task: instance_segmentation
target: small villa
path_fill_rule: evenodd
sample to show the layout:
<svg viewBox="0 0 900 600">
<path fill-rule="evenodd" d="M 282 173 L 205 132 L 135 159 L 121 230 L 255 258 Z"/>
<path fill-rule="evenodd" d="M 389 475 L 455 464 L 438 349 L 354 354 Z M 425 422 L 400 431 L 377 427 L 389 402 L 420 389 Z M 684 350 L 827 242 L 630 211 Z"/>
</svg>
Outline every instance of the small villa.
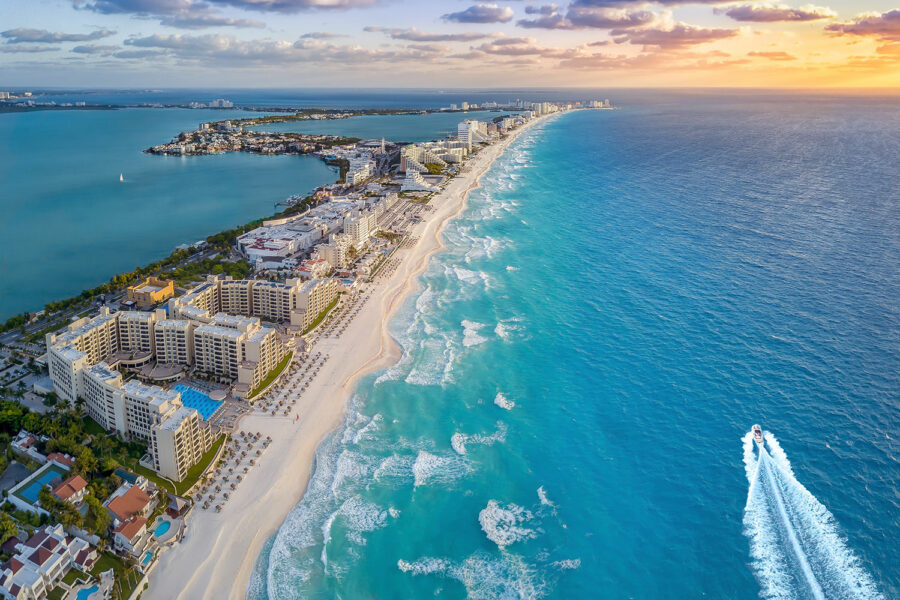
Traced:
<svg viewBox="0 0 900 600">
<path fill-rule="evenodd" d="M 96 549 L 83 540 L 67 536 L 61 524 L 41 529 L 25 542 L 16 545 L 16 554 L 0 567 L 0 594 L 3 598 L 19 600 L 43 600 L 73 567 L 83 572 L 87 572 L 92 568 L 98 557 Z"/>
<path fill-rule="evenodd" d="M 80 475 L 76 474 L 64 481 L 52 490 L 52 495 L 57 499 L 77 506 L 83 502 L 87 485 L 87 481 L 83 479 Z"/>
</svg>

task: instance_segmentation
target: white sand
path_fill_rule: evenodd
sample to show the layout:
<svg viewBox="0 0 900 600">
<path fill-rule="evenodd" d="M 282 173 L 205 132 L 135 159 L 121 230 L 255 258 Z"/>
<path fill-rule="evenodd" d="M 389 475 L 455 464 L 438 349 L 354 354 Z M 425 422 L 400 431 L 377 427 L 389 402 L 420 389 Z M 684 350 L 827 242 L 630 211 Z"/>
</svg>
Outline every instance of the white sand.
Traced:
<svg viewBox="0 0 900 600">
<path fill-rule="evenodd" d="M 318 341 L 312 350 L 331 356 L 295 406 L 295 412 L 287 416 L 253 413 L 243 418 L 238 429 L 270 435 L 273 441 L 219 513 L 197 507 L 193 509 L 184 541 L 164 552 L 150 577 L 150 586 L 142 597 L 146 600 L 245 598 L 251 574 L 263 544 L 279 527 L 289 512 L 302 497 L 310 475 L 316 448 L 322 439 L 341 423 L 345 405 L 361 376 L 392 365 L 400 358 L 400 350 L 388 333 L 387 324 L 392 315 L 415 288 L 417 276 L 423 272 L 431 255 L 442 248 L 440 234 L 446 223 L 464 209 L 468 193 L 477 186 L 479 179 L 512 140 L 541 119 L 534 119 L 500 142 L 485 148 L 465 163 L 464 172 L 456 177 L 430 203 L 435 207 L 411 233 L 421 237 L 413 247 L 400 249 L 394 256 L 402 262 L 388 280 L 377 283 L 370 298 L 339 339 L 325 338 Z M 293 421 L 297 412 L 300 416 L 299 424 Z"/>
</svg>

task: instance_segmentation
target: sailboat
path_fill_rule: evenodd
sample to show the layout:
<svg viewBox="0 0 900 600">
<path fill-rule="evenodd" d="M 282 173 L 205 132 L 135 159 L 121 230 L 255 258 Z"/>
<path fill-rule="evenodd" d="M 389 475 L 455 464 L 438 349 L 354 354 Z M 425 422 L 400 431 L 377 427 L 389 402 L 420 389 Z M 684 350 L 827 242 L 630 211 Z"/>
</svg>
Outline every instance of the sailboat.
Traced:
<svg viewBox="0 0 900 600">
<path fill-rule="evenodd" d="M 120 173 L 120 176 L 119 181 L 121 182 L 125 182 L 124 177 L 122 173 Z"/>
</svg>

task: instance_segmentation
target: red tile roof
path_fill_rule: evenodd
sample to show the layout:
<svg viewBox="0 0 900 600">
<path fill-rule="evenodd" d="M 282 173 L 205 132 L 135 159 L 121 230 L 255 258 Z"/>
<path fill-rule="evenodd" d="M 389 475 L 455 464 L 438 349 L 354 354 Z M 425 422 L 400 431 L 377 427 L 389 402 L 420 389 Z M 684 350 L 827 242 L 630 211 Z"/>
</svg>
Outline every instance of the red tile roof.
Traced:
<svg viewBox="0 0 900 600">
<path fill-rule="evenodd" d="M 132 486 L 127 490 L 125 494 L 115 498 L 108 504 L 108 508 L 122 520 L 127 520 L 143 510 L 150 503 L 150 498 L 142 489 L 137 486 Z"/>
<path fill-rule="evenodd" d="M 122 535 L 131 542 L 140 531 L 147 523 L 147 519 L 143 517 L 135 517 L 135 518 L 124 522 L 114 529 L 114 532 Z"/>
<path fill-rule="evenodd" d="M 61 500 L 66 501 L 78 492 L 85 489 L 88 484 L 81 476 L 76 474 L 63 482 L 51 492 Z"/>
</svg>

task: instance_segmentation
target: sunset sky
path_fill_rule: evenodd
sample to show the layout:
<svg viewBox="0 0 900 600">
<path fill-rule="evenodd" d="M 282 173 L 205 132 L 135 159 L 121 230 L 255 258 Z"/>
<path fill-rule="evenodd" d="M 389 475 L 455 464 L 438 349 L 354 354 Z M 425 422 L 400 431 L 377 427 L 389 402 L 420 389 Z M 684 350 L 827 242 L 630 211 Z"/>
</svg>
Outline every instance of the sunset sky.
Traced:
<svg viewBox="0 0 900 600">
<path fill-rule="evenodd" d="M 1 0 L 0 5 L 0 86 L 210 87 L 510 87 L 533 86 L 624 87 L 900 87 L 900 8 L 895 0 L 822 0 L 822 4 L 767 2 L 580 0 L 550 4 L 519 0 L 478 3 L 455 0 L 441 2 L 402 0 Z"/>
</svg>

